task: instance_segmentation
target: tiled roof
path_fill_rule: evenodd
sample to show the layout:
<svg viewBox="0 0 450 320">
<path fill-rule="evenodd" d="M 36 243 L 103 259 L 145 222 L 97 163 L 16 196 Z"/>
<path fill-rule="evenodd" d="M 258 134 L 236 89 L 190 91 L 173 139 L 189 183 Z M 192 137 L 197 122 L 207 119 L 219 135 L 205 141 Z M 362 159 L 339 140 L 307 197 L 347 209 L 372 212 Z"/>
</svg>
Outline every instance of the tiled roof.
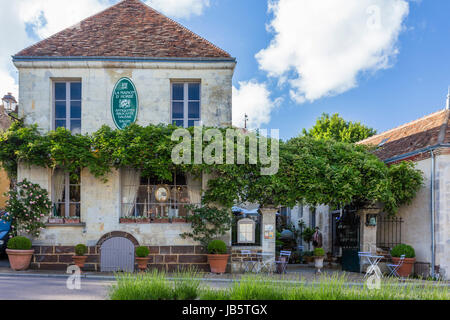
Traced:
<svg viewBox="0 0 450 320">
<path fill-rule="evenodd" d="M 231 58 L 228 53 L 187 29 L 178 23 L 151 8 L 138 0 L 125 0 L 101 12 L 82 21 L 78 24 L 64 30 L 17 53 L 15 57 L 136 57 L 143 58 L 147 57 L 164 58 Z"/>
<path fill-rule="evenodd" d="M 371 137 L 358 143 L 366 145 L 379 146 L 374 152 L 381 160 L 387 160 L 397 156 L 403 155 L 431 146 L 441 143 L 450 143 L 450 131 L 449 120 L 450 110 L 442 110 L 396 128 Z"/>
</svg>

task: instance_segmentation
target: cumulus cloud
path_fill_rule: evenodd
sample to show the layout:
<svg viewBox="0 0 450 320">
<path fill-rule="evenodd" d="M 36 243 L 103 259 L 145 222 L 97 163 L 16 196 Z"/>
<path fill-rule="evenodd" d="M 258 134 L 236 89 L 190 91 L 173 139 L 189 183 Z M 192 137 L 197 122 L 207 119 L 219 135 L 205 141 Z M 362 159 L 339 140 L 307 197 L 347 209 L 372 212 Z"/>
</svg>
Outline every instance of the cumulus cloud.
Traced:
<svg viewBox="0 0 450 320">
<path fill-rule="evenodd" d="M 40 39 L 48 37 L 120 1 L 117 0 L 46 0 L 0 0 L 0 18 L 2 22 L 2 28 L 0 28 L 0 34 L 3 44 L 0 48 L 0 95 L 11 91 L 17 98 L 18 90 L 16 70 L 11 61 L 11 56 Z M 202 14 L 203 10 L 209 6 L 209 0 L 145 0 L 147 4 L 167 15 L 176 18 L 182 18 Z"/>
<path fill-rule="evenodd" d="M 201 15 L 206 7 L 209 7 L 211 1 L 207 0 L 147 0 L 146 3 L 150 6 L 159 11 L 169 16 L 176 18 L 188 18 L 192 15 Z"/>
<path fill-rule="evenodd" d="M 246 113 L 248 116 L 248 122 L 247 127 L 251 129 L 258 128 L 262 125 L 269 123 L 272 111 L 280 104 L 279 98 L 273 101 L 270 96 L 270 92 L 265 83 L 259 83 L 254 80 L 239 82 L 239 88 L 233 87 L 233 125 L 239 127 L 244 127 L 245 117 Z"/>
<path fill-rule="evenodd" d="M 275 35 L 269 46 L 256 55 L 260 68 L 268 73 L 268 75 L 279 79 L 279 83 L 289 85 L 291 98 L 300 103 L 317 100 L 323 97 L 339 94 L 357 86 L 358 78 L 362 73 L 373 72 L 390 67 L 392 60 L 398 53 L 396 43 L 404 21 L 409 11 L 408 1 L 402 0 L 347 0 L 343 1 L 329 0 L 269 0 L 269 10 L 273 15 L 273 19 L 267 27 Z"/>
</svg>

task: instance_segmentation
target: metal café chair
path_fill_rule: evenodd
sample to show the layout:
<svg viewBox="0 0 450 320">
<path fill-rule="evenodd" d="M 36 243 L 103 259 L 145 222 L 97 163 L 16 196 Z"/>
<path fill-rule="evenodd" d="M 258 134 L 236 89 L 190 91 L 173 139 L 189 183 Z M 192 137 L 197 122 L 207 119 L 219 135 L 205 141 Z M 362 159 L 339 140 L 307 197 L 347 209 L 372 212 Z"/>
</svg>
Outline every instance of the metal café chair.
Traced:
<svg viewBox="0 0 450 320">
<path fill-rule="evenodd" d="M 401 277 L 398 273 L 398 271 L 403 264 L 404 263 L 405 255 L 401 255 L 400 259 L 398 263 L 399 264 L 386 264 L 386 265 L 389 269 L 391 271 L 389 275 L 390 276 L 395 276 L 399 278 L 401 278 Z"/>
<path fill-rule="evenodd" d="M 253 267 L 253 265 L 251 259 L 251 254 L 252 254 L 251 250 L 241 250 L 241 255 L 245 255 L 249 259 L 245 260 L 245 257 L 243 261 L 242 262 L 244 274 L 246 272 L 251 272 Z"/>
<path fill-rule="evenodd" d="M 280 265 L 280 273 L 286 273 L 287 266 L 291 255 L 291 251 L 280 251 L 280 253 L 279 260 L 275 261 L 275 262 L 277 266 Z M 277 268 L 278 270 L 278 267 Z"/>
</svg>

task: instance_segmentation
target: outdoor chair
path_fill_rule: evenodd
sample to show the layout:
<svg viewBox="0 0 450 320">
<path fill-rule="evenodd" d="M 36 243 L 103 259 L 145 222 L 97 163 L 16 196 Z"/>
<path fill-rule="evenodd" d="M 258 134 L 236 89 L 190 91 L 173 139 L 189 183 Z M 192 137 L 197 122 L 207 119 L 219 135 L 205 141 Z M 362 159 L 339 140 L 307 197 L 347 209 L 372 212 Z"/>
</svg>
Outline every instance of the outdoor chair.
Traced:
<svg viewBox="0 0 450 320">
<path fill-rule="evenodd" d="M 395 276 L 399 278 L 401 278 L 401 277 L 398 273 L 398 271 L 403 264 L 405 257 L 405 255 L 401 255 L 400 259 L 398 263 L 399 264 L 386 264 L 386 265 L 389 269 L 391 271 L 389 276 Z"/>
<path fill-rule="evenodd" d="M 277 266 L 277 271 L 280 273 L 286 273 L 287 266 L 291 255 L 291 251 L 280 251 L 280 253 L 279 260 L 276 260 L 275 262 Z"/>
<path fill-rule="evenodd" d="M 241 255 L 243 255 L 247 256 L 247 259 L 243 258 L 242 264 L 244 273 L 247 272 L 251 272 L 252 270 L 253 265 L 251 257 L 252 252 L 250 251 L 252 250 L 241 250 Z"/>
</svg>

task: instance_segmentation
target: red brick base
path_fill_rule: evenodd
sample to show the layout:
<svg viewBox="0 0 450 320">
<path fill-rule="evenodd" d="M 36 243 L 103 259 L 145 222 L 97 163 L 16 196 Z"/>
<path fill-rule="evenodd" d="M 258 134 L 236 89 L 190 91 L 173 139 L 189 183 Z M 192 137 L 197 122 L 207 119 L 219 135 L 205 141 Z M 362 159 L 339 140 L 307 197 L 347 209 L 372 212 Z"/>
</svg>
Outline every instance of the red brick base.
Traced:
<svg viewBox="0 0 450 320">
<path fill-rule="evenodd" d="M 210 270 L 206 253 L 202 246 L 149 246 L 150 254 L 149 269 L 155 268 L 171 272 L 186 268 L 193 267 L 200 271 L 209 272 Z M 57 270 L 66 271 L 68 266 L 73 265 L 72 257 L 75 253 L 75 246 L 34 246 L 35 253 L 32 260 L 31 269 L 52 270 Z M 83 271 L 95 271 L 100 272 L 100 251 L 101 245 L 88 247 L 87 259 Z"/>
</svg>

